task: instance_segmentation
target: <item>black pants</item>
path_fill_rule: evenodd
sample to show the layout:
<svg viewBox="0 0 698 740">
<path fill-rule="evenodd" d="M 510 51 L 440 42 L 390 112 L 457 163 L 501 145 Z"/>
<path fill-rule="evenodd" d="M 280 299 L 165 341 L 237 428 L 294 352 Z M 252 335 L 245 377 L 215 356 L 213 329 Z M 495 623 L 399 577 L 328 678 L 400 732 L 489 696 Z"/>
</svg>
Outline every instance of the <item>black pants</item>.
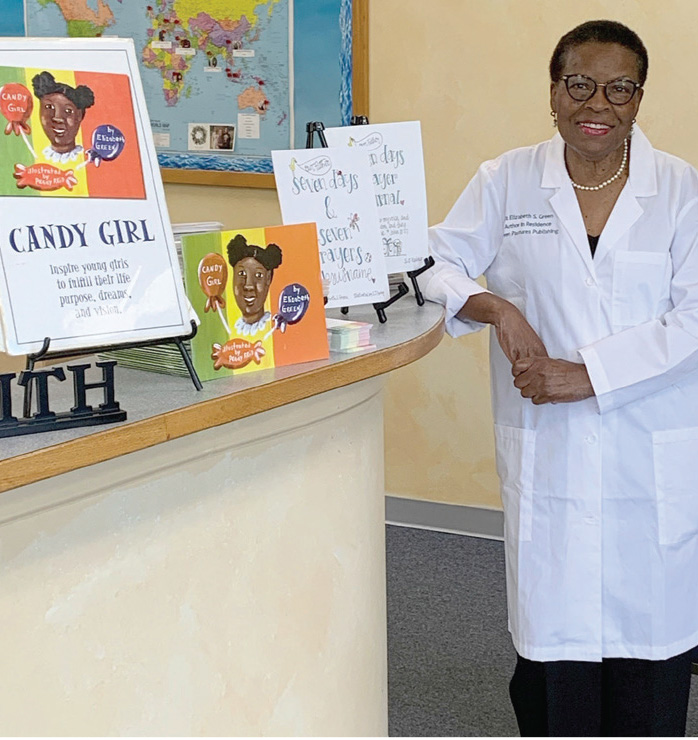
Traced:
<svg viewBox="0 0 698 740">
<path fill-rule="evenodd" d="M 691 674 L 691 661 L 696 652 L 692 650 L 666 660 L 658 661 L 612 658 L 597 662 L 565 661 L 537 662 L 519 657 L 510 686 L 510 693 L 521 736 L 651 736 L 660 737 L 685 735 L 686 720 Z"/>
</svg>

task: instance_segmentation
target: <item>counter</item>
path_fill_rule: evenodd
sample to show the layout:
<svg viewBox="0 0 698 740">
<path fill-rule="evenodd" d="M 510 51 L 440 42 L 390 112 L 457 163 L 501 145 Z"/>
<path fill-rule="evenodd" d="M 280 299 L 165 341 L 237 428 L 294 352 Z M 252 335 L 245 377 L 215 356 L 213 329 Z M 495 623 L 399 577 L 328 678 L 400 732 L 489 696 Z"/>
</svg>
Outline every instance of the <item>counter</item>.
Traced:
<svg viewBox="0 0 698 740">
<path fill-rule="evenodd" d="M 117 369 L 117 398 L 130 415 L 125 423 L 0 440 L 0 613 L 3 619 L 2 732 L 7 735 L 387 735 L 382 397 L 380 375 L 420 358 L 438 344 L 443 334 L 442 309 L 430 304 L 418 310 L 410 296 L 391 308 L 387 325 L 374 324 L 375 351 L 207 382 L 198 394 L 188 379 Z M 349 318 L 375 321 L 369 308 L 353 308 Z"/>
</svg>

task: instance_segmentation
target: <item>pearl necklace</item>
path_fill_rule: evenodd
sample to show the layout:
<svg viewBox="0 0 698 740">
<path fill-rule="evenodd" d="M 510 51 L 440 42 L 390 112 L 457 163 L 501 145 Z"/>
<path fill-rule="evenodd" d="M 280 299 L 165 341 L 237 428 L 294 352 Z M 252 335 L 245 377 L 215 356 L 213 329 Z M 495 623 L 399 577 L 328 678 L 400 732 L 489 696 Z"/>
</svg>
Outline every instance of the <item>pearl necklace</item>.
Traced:
<svg viewBox="0 0 698 740">
<path fill-rule="evenodd" d="M 624 141 L 624 150 L 621 163 L 618 169 L 614 175 L 605 181 L 595 186 L 586 186 L 576 183 L 570 176 L 570 180 L 573 187 L 579 190 L 590 191 L 597 191 L 609 185 L 621 176 L 627 163 L 629 146 L 628 139 L 627 137 Z"/>
</svg>

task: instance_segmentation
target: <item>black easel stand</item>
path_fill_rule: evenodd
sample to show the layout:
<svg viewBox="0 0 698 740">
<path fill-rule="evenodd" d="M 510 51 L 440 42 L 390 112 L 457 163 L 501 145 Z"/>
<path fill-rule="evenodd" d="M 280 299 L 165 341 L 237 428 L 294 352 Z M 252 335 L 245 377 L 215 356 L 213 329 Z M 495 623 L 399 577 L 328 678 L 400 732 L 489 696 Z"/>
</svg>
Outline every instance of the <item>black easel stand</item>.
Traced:
<svg viewBox="0 0 698 740">
<path fill-rule="evenodd" d="M 424 260 L 424 266 L 415 270 L 407 271 L 407 275 L 411 280 L 415 294 L 416 301 L 419 306 L 423 306 L 425 302 L 424 297 L 420 289 L 417 281 L 417 277 L 435 265 L 434 257 L 430 256 Z"/>
<path fill-rule="evenodd" d="M 81 356 L 110 351 L 173 343 L 177 345 L 195 387 L 197 391 L 201 391 L 203 387 L 185 346 L 184 342 L 193 339 L 197 332 L 196 322 L 192 320 L 191 324 L 192 330 L 190 334 L 177 337 L 114 345 L 104 345 L 79 349 L 49 352 L 51 337 L 46 337 L 41 349 L 37 352 L 27 356 L 25 371 L 32 372 L 37 361 L 42 360 L 67 359 L 71 357 Z M 32 384 L 25 386 L 24 397 L 24 417 L 29 417 L 31 413 Z"/>
<path fill-rule="evenodd" d="M 325 125 L 320 121 L 311 121 L 306 124 L 306 130 L 307 134 L 306 143 L 306 148 L 310 149 L 314 147 L 314 136 L 317 132 L 321 147 L 327 148 L 328 146 L 324 133 Z"/>
<path fill-rule="evenodd" d="M 374 309 L 375 309 L 380 323 L 387 323 L 387 317 L 385 313 L 385 309 L 407 294 L 409 292 L 409 288 L 405 282 L 401 282 L 397 284 L 397 292 L 388 299 L 387 301 L 373 304 Z"/>
</svg>

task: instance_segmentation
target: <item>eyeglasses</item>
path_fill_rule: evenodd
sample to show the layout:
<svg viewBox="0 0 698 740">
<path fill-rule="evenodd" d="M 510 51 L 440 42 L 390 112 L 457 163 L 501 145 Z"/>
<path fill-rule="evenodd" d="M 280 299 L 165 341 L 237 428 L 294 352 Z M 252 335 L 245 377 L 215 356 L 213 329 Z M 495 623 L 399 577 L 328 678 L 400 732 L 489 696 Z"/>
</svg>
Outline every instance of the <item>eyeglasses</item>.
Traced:
<svg viewBox="0 0 698 740">
<path fill-rule="evenodd" d="M 630 102 L 636 92 L 643 85 L 625 78 L 621 78 L 604 83 L 598 83 L 590 77 L 578 74 L 564 75 L 560 78 L 565 82 L 567 91 L 571 98 L 579 102 L 587 101 L 594 96 L 598 87 L 603 87 L 606 99 L 613 105 L 624 105 Z"/>
</svg>

